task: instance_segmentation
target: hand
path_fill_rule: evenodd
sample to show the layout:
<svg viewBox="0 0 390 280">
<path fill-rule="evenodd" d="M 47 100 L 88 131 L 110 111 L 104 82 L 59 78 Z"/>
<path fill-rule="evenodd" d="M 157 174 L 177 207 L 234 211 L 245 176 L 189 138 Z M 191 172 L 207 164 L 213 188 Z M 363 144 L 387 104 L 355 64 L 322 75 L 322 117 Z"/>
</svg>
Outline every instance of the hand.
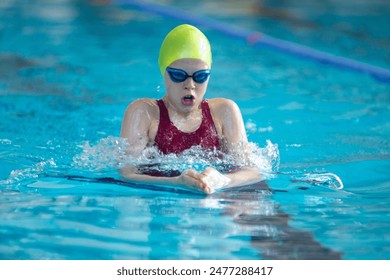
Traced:
<svg viewBox="0 0 390 280">
<path fill-rule="evenodd" d="M 211 191 L 207 193 L 213 193 L 217 189 L 218 189 L 222 188 L 228 185 L 231 181 L 231 179 L 222 174 L 214 168 L 210 167 L 207 167 L 205 171 L 201 173 L 201 178 L 200 180 L 205 184 L 206 188 L 210 190 Z"/>
<path fill-rule="evenodd" d="M 202 181 L 203 176 L 205 175 L 198 173 L 196 170 L 190 169 L 184 171 L 181 175 L 177 177 L 178 183 L 187 187 L 209 194 L 213 192 L 211 187 L 206 184 L 206 183 Z"/>
<path fill-rule="evenodd" d="M 214 168 L 209 167 L 201 173 L 200 173 L 192 169 L 187 170 L 182 173 L 178 178 L 179 184 L 189 187 L 196 190 L 201 191 L 208 194 L 214 193 L 216 190 L 224 187 L 230 183 L 231 179 L 222 174 Z"/>
</svg>

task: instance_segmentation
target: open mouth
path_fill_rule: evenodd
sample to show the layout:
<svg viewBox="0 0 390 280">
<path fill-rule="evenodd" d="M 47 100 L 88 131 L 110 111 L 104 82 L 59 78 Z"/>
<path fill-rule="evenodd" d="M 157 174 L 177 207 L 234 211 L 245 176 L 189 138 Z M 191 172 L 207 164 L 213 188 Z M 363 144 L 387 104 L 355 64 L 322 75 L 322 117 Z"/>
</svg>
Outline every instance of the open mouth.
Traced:
<svg viewBox="0 0 390 280">
<path fill-rule="evenodd" d="M 195 97 L 192 95 L 187 95 L 183 97 L 182 100 L 182 104 L 185 105 L 192 105 L 194 103 Z"/>
</svg>

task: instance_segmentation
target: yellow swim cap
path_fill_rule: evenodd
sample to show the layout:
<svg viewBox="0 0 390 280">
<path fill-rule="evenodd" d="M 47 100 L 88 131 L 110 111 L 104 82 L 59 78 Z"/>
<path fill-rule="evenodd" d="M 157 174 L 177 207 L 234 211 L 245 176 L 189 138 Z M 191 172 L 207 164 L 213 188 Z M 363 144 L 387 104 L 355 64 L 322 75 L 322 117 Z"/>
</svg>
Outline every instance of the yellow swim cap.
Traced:
<svg viewBox="0 0 390 280">
<path fill-rule="evenodd" d="M 165 71 L 168 66 L 176 60 L 186 58 L 201 59 L 211 67 L 211 62 L 212 58 L 210 45 L 208 40 L 204 34 L 200 30 L 193 26 L 187 24 L 183 24 L 178 26 L 169 32 L 165 38 L 161 46 L 160 51 L 158 62 L 161 73 L 164 76 Z"/>
</svg>

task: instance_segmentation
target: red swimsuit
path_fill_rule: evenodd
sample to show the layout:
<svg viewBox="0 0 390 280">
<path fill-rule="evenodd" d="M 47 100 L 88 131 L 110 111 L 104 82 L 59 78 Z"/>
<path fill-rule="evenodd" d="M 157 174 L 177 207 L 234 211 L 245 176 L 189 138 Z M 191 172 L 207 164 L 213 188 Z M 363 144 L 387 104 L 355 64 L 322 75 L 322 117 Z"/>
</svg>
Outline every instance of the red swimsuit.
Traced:
<svg viewBox="0 0 390 280">
<path fill-rule="evenodd" d="M 202 123 L 196 131 L 189 133 L 182 132 L 170 121 L 168 111 L 163 101 L 164 100 L 156 100 L 160 110 L 160 117 L 158 129 L 155 139 L 155 144 L 163 154 L 175 153 L 176 154 L 183 152 L 183 151 L 199 144 L 204 149 L 212 150 L 215 148 L 220 150 L 220 144 L 218 135 L 211 115 L 209 106 L 206 100 L 201 101 L 202 117 Z"/>
</svg>

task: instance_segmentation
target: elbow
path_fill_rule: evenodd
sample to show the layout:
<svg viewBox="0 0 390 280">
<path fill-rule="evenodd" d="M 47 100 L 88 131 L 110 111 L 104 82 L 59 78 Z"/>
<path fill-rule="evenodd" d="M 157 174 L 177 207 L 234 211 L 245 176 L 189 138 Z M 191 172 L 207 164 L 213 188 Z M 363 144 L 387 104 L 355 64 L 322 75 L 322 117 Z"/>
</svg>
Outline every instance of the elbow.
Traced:
<svg viewBox="0 0 390 280">
<path fill-rule="evenodd" d="M 262 173 L 260 169 L 256 167 L 246 167 L 245 169 L 250 175 L 249 177 L 253 178 L 253 180 L 258 181 L 256 182 L 263 180 L 263 178 Z"/>
<path fill-rule="evenodd" d="M 136 174 L 136 170 L 135 167 L 131 166 L 127 166 L 129 167 L 124 167 L 119 170 L 120 175 L 124 178 L 127 179 L 133 179 L 134 175 Z"/>
</svg>

